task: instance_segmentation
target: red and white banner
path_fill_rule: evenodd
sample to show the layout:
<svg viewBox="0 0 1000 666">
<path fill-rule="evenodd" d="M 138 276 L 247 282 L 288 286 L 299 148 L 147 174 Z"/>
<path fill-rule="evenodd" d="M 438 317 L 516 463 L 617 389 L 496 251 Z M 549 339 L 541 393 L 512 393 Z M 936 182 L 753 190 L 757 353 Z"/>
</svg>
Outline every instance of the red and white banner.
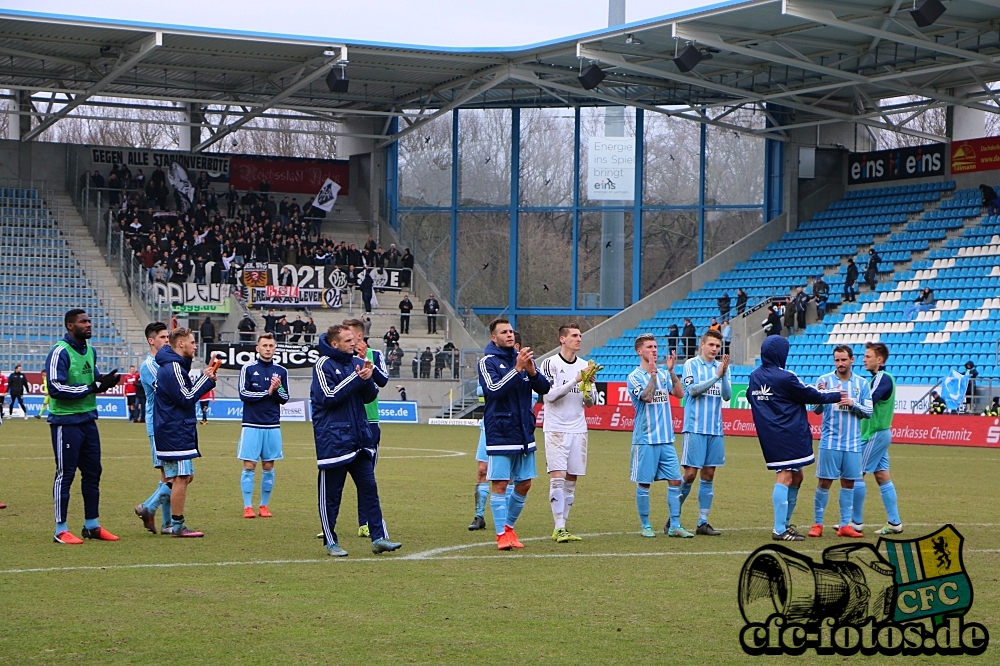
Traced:
<svg viewBox="0 0 1000 666">
<path fill-rule="evenodd" d="M 349 162 L 345 160 L 327 160 L 279 157 L 261 157 L 233 155 L 230 159 L 229 182 L 241 191 L 251 188 L 257 189 L 262 180 L 267 180 L 272 191 L 307 194 L 311 196 L 320 190 L 328 178 L 340 186 L 339 195 L 349 195 Z"/>
<path fill-rule="evenodd" d="M 265 289 L 265 294 L 268 300 L 276 298 L 299 298 L 299 288 L 296 286 L 278 286 L 268 285 Z"/>
<path fill-rule="evenodd" d="M 895 414 L 892 430 L 892 442 L 899 443 L 1000 448 L 1000 418 L 968 415 Z M 605 404 L 587 408 L 586 415 L 589 430 L 631 431 L 634 423 L 634 410 L 631 404 L 613 405 Z M 751 410 L 723 409 L 723 421 L 724 431 L 727 436 L 757 437 Z M 673 403 L 672 410 L 674 431 L 680 433 L 683 426 L 683 408 Z M 808 415 L 814 439 L 818 439 L 820 434 L 821 417 L 811 412 Z M 536 425 L 542 427 L 544 415 L 543 405 L 535 405 Z"/>
</svg>

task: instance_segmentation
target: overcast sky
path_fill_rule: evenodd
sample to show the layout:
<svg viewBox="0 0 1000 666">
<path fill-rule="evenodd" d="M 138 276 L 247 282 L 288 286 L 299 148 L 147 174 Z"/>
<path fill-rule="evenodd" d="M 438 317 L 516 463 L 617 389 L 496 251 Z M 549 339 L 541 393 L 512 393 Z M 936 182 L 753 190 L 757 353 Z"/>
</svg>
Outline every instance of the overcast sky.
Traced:
<svg viewBox="0 0 1000 666">
<path fill-rule="evenodd" d="M 162 0 L 134 0 L 115 2 L 104 0 L 0 0 L 2 8 L 101 18 L 110 18 L 193 26 L 210 27 L 335 38 L 439 46 L 518 46 L 564 37 L 607 27 L 608 0 L 437 0 L 430 3 L 408 0 L 216 0 L 204 3 L 169 2 Z M 626 0 L 626 20 L 632 22 L 714 4 L 719 0 Z"/>
</svg>

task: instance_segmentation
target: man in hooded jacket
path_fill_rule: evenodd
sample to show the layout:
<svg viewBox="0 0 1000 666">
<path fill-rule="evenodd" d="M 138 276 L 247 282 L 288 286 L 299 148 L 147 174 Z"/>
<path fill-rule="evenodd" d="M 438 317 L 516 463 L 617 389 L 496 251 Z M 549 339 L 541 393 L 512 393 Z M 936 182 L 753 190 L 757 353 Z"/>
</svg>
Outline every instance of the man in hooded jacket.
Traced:
<svg viewBox="0 0 1000 666">
<path fill-rule="evenodd" d="M 843 396 L 839 389 L 820 390 L 803 384 L 794 373 L 785 369 L 789 348 L 789 340 L 779 335 L 768 335 L 763 341 L 761 349 L 761 366 L 751 372 L 747 393 L 758 437 L 767 468 L 776 472 L 777 476 L 772 496 L 774 514 L 773 541 L 803 541 L 805 537 L 793 528 L 790 522 L 803 476 L 802 468 L 815 462 L 810 425 L 807 418 L 807 404 L 839 403 Z"/>
<path fill-rule="evenodd" d="M 347 552 L 339 545 L 335 528 L 346 478 L 349 472 L 356 485 L 361 506 L 368 522 L 373 554 L 398 550 L 402 544 L 389 541 L 385 536 L 383 519 L 374 472 L 375 445 L 364 404 L 377 399 L 378 388 L 373 378 L 374 366 L 371 360 L 359 358 L 355 354 L 354 332 L 350 326 L 335 325 L 319 338 L 319 358 L 314 365 L 311 392 L 314 435 L 318 468 L 319 510 L 324 539 L 329 555 L 336 557 L 346 556 Z"/>
</svg>

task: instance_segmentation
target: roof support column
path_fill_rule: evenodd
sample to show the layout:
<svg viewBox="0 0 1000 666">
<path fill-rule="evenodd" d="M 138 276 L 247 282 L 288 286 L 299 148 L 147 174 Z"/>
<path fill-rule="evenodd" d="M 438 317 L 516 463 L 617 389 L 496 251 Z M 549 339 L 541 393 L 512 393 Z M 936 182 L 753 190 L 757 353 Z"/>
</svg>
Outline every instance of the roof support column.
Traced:
<svg viewBox="0 0 1000 666">
<path fill-rule="evenodd" d="M 204 110 L 198 103 L 184 103 L 182 106 L 182 123 L 179 129 L 179 150 L 187 152 L 191 151 L 192 147 L 198 145 L 201 141 L 202 129 L 201 125 L 204 121 Z"/>
<path fill-rule="evenodd" d="M 33 108 L 31 100 L 31 92 L 24 90 L 15 90 L 11 109 L 14 113 L 8 116 L 8 139 L 20 141 L 19 140 L 31 130 L 31 112 Z"/>
<path fill-rule="evenodd" d="M 954 140 L 958 141 L 984 137 L 986 133 L 985 124 L 985 111 L 975 108 L 955 105 L 947 107 L 948 135 Z M 977 85 L 954 90 L 954 96 L 961 98 L 968 94 L 983 93 L 982 87 Z"/>
</svg>

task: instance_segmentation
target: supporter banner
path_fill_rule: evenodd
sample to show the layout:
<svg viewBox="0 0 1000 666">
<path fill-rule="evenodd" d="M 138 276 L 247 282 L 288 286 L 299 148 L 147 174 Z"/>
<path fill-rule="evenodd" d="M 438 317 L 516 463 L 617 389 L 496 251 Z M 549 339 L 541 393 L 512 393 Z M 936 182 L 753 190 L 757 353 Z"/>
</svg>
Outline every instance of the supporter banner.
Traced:
<svg viewBox="0 0 1000 666">
<path fill-rule="evenodd" d="M 943 176 L 945 172 L 945 144 L 940 143 L 872 152 L 853 153 L 849 154 L 848 184 L 872 183 L 893 180 L 935 176 Z"/>
<path fill-rule="evenodd" d="M 222 368 L 239 370 L 244 366 L 256 361 L 257 357 L 255 344 L 245 343 L 212 343 L 206 345 L 206 354 L 205 363 L 209 364 L 214 357 L 222 358 Z M 281 342 L 277 343 L 274 361 L 288 369 L 298 369 L 311 368 L 321 355 L 315 345 L 309 345 Z"/>
<path fill-rule="evenodd" d="M 379 421 L 385 423 L 419 423 L 418 415 L 417 402 L 413 401 L 380 401 L 379 406 Z"/>
<path fill-rule="evenodd" d="M 230 310 L 230 303 L 231 285 L 211 284 L 201 285 L 190 283 L 180 284 L 154 282 L 159 303 L 171 303 L 171 308 L 176 312 L 195 312 L 228 314 Z"/>
<path fill-rule="evenodd" d="M 229 175 L 231 157 L 227 155 L 211 154 L 198 154 L 175 151 L 122 148 L 103 148 L 93 147 L 89 149 L 91 160 L 91 170 L 98 169 L 104 174 L 108 173 L 112 165 L 128 165 L 134 176 L 137 168 L 142 168 L 148 181 L 153 170 L 158 168 L 168 171 L 171 165 L 176 163 L 188 171 L 205 171 L 214 177 Z"/>
<path fill-rule="evenodd" d="M 260 288 L 271 286 L 281 286 L 316 289 L 334 289 L 345 290 L 349 287 L 348 270 L 332 265 L 322 265 L 318 266 L 270 263 L 248 263 L 238 272 L 237 281 L 249 287 Z M 411 283 L 410 269 L 392 268 L 371 268 L 355 267 L 353 274 L 357 285 L 363 280 L 366 272 L 371 273 L 374 290 L 399 291 L 409 288 Z"/>
<path fill-rule="evenodd" d="M 1000 448 L 1000 418 L 969 415 L 943 415 L 908 414 L 895 416 L 892 429 L 892 442 L 899 443 Z M 589 430 L 631 431 L 634 425 L 634 409 L 630 406 L 617 406 L 606 405 L 587 408 L 586 415 Z M 739 409 L 723 409 L 723 424 L 725 435 L 730 436 L 756 437 L 757 433 L 751 411 Z M 808 415 L 813 438 L 819 439 L 822 419 L 811 411 Z M 671 409 L 675 433 L 680 433 L 683 426 L 683 408 L 675 407 Z M 535 409 L 538 427 L 542 425 L 544 411 L 541 405 L 536 405 Z"/>
<path fill-rule="evenodd" d="M 239 190 L 257 189 L 262 181 L 267 180 L 272 191 L 312 195 L 320 190 L 326 180 L 330 179 L 340 186 L 339 195 L 349 195 L 349 160 L 328 160 L 282 157 L 265 157 L 232 155 L 229 182 Z"/>
<path fill-rule="evenodd" d="M 1000 137 L 989 137 L 978 139 L 968 140 L 952 143 L 951 160 L 951 174 L 955 174 L 1000 169 Z"/>
<path fill-rule="evenodd" d="M 316 289 L 293 287 L 268 286 L 262 289 L 249 289 L 247 293 L 247 307 L 318 307 L 334 309 L 341 308 L 344 300 L 340 289 Z"/>
</svg>

